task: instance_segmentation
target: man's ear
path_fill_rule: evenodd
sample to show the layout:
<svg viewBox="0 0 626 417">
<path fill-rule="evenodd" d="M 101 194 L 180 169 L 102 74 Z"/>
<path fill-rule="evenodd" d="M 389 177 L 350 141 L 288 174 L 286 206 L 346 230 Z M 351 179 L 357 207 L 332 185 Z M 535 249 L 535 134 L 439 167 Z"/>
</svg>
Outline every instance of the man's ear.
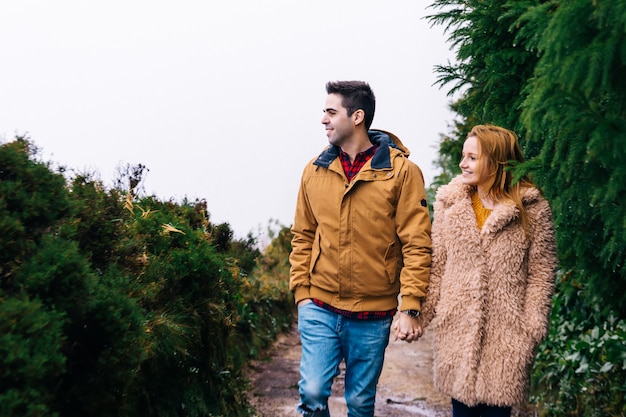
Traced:
<svg viewBox="0 0 626 417">
<path fill-rule="evenodd" d="M 365 115 L 364 110 L 360 109 L 358 109 L 352 114 L 352 118 L 355 126 L 357 126 L 365 121 L 364 120 Z"/>
</svg>

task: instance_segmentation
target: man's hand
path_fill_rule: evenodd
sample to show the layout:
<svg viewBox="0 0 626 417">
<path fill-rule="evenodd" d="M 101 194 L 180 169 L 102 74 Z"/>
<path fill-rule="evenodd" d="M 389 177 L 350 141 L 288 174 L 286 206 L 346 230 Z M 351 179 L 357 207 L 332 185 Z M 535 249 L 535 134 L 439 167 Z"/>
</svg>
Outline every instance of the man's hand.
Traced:
<svg viewBox="0 0 626 417">
<path fill-rule="evenodd" d="M 421 327 L 418 323 L 418 319 L 411 317 L 408 315 L 400 312 L 396 321 L 393 327 L 394 333 L 394 341 L 397 341 L 398 339 L 403 340 L 409 343 L 413 341 L 417 341 L 422 335 L 423 331 Z"/>
</svg>

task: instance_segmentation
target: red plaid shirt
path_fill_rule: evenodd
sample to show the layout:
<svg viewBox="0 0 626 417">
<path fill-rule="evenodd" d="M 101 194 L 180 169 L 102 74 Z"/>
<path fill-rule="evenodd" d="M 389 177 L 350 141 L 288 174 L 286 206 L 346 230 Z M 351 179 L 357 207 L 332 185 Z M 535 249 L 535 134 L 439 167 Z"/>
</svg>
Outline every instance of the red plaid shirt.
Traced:
<svg viewBox="0 0 626 417">
<path fill-rule="evenodd" d="M 316 299 L 312 299 L 313 303 L 320 307 L 333 312 L 341 315 L 345 317 L 353 319 L 366 320 L 370 320 L 381 319 L 389 317 L 393 317 L 397 311 L 397 309 L 394 309 L 386 311 L 360 311 L 356 312 L 339 309 L 332 306 L 328 304 Z"/>
<path fill-rule="evenodd" d="M 357 154 L 353 163 L 350 162 L 349 155 L 342 150 L 340 151 L 339 156 L 344 172 L 349 182 L 355 177 L 358 172 L 359 172 L 366 162 L 370 160 L 378 148 L 378 145 L 374 145 L 363 152 Z"/>
<path fill-rule="evenodd" d="M 365 164 L 366 162 L 370 160 L 378 148 L 378 145 L 374 145 L 363 152 L 357 154 L 353 163 L 350 162 L 349 155 L 342 150 L 340 152 L 339 156 L 343 169 L 348 181 L 352 180 Z M 371 320 L 391 317 L 396 314 L 396 309 L 385 311 L 362 311 L 356 312 L 339 309 L 325 303 L 316 299 L 312 299 L 313 302 L 320 307 L 349 318 L 364 320 Z"/>
</svg>

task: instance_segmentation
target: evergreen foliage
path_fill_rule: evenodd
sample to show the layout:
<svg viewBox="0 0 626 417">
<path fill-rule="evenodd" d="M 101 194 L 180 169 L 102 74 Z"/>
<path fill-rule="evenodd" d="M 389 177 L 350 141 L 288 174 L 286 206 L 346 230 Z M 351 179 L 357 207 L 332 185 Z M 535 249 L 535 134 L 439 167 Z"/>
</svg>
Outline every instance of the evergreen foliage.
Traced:
<svg viewBox="0 0 626 417">
<path fill-rule="evenodd" d="M 0 254 L 0 277 L 3 287 L 12 285 L 12 277 L 14 272 L 32 250 L 43 233 L 59 219 L 69 212 L 69 196 L 63 186 L 65 181 L 62 175 L 50 173 L 47 165 L 40 163 L 33 163 L 29 158 L 38 151 L 25 137 L 18 137 L 15 141 L 0 147 L 0 231 L 0 246 L 2 250 Z"/>
<path fill-rule="evenodd" d="M 527 50 L 522 35 L 516 28 L 516 21 L 521 11 L 536 2 L 525 0 L 506 2 L 499 0 L 468 0 L 464 1 L 448 0 L 437 0 L 430 6 L 444 11 L 427 17 L 431 23 L 444 25 L 449 36 L 449 41 L 457 50 L 457 61 L 453 64 L 437 66 L 436 70 L 439 74 L 437 83 L 441 86 L 453 84 L 448 94 L 463 93 L 453 110 L 468 121 L 464 124 L 470 129 L 473 125 L 490 123 L 509 127 L 523 137 L 523 127 L 519 121 L 519 114 L 524 97 L 521 93 L 531 75 L 538 57 Z"/>
<path fill-rule="evenodd" d="M 559 234 L 559 246 L 562 266 L 584 275 L 589 290 L 600 295 L 600 299 L 619 311 L 622 318 L 626 318 L 626 209 L 626 166 L 623 162 L 626 157 L 626 59 L 626 1 L 604 2 L 575 1 L 557 5 L 546 21 L 543 36 L 537 47 L 543 52 L 525 103 L 524 120 L 529 130 L 529 140 L 543 145 L 537 163 L 541 168 L 541 185 L 558 215 L 555 219 Z"/>
<path fill-rule="evenodd" d="M 460 149 L 469 128 L 476 124 L 492 123 L 515 130 L 520 136 L 528 161 L 515 169 L 516 177 L 528 172 L 550 201 L 554 214 L 561 271 L 554 302 L 550 333 L 540 349 L 534 373 L 534 399 L 540 403 L 543 416 L 625 415 L 626 337 L 624 330 L 626 315 L 626 205 L 626 169 L 623 163 L 626 151 L 625 77 L 626 51 L 626 1 L 598 2 L 587 0 L 558 1 L 522 0 L 511 1 L 437 0 L 430 6 L 441 11 L 429 17 L 431 23 L 445 25 L 451 44 L 457 48 L 457 63 L 438 67 L 440 86 L 451 85 L 450 94 L 459 93 L 460 97 L 453 107 L 459 118 L 449 135 L 442 137 L 439 161 L 444 171 L 435 185 L 446 183 L 455 171 Z"/>
<path fill-rule="evenodd" d="M 242 373 L 246 362 L 269 344 L 291 321 L 294 306 L 283 271 L 266 283 L 255 276 L 261 254 L 252 235 L 236 241 L 228 224 L 211 225 L 205 201 L 176 203 L 136 195 L 145 166 L 127 169 L 129 188 L 107 190 L 89 174 L 78 175 L 67 182 L 62 174 L 52 172 L 49 165 L 37 160 L 36 147 L 25 137 L 0 146 L 0 271 L 0 417 L 25 416 L 223 416 L 242 417 L 252 414 L 245 395 L 247 384 Z M 270 270 L 263 269 L 262 275 L 272 274 Z"/>
<path fill-rule="evenodd" d="M 0 341 L 0 412 L 0 416 L 39 416 L 46 415 L 55 416 L 59 414 L 50 412 L 47 405 L 53 400 L 54 384 L 63 373 L 66 359 L 62 352 L 63 337 L 62 324 L 64 315 L 46 309 L 41 302 L 21 297 L 8 297 L 4 291 L 0 291 Z"/>
</svg>

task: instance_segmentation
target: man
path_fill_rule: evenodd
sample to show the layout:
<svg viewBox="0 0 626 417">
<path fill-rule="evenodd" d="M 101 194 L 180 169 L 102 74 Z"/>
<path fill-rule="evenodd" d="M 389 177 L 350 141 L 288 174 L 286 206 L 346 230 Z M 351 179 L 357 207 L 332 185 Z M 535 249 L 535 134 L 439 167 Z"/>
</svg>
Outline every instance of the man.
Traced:
<svg viewBox="0 0 626 417">
<path fill-rule="evenodd" d="M 292 233 L 290 286 L 298 306 L 298 324 L 302 345 L 299 388 L 300 400 L 298 411 L 305 416 L 329 416 L 328 402 L 334 377 L 338 375 L 340 363 L 345 360 L 345 396 L 350 417 L 374 416 L 376 387 L 382 369 L 385 349 L 389 340 L 390 326 L 401 298 L 401 312 L 395 327 L 395 337 L 410 342 L 419 338 L 422 331 L 417 319 L 428 281 L 431 260 L 430 221 L 422 173 L 417 165 L 408 160 L 409 152 L 393 134 L 378 130 L 369 130 L 374 116 L 375 98 L 369 84 L 358 81 L 327 82 L 327 96 L 322 120 L 330 145 L 303 170 Z"/>
</svg>

